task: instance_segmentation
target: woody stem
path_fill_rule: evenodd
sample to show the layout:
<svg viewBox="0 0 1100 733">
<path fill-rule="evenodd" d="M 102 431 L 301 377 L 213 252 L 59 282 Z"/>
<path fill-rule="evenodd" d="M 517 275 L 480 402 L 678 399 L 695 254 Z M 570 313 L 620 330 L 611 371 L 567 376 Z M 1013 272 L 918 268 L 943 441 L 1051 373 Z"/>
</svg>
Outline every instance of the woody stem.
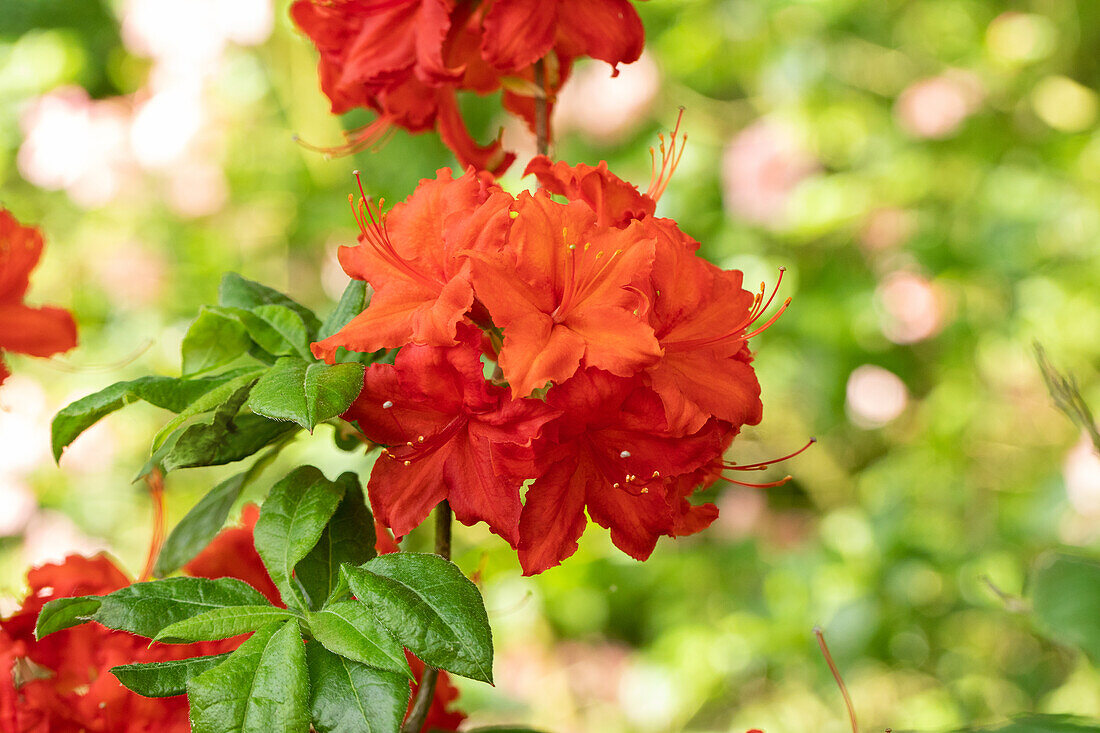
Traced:
<svg viewBox="0 0 1100 733">
<path fill-rule="evenodd" d="M 408 717 L 402 729 L 402 733 L 420 733 L 434 697 L 439 670 L 426 665 L 418 688 L 416 698 Z M 452 512 L 448 502 L 444 500 L 436 506 L 435 517 L 436 522 L 435 537 L 435 553 L 449 560 L 451 553 L 451 534 Z"/>
<path fill-rule="evenodd" d="M 542 155 L 548 155 L 549 149 L 549 126 L 547 92 L 544 61 L 540 59 L 534 63 L 534 80 L 536 85 L 542 93 L 535 97 L 535 116 L 537 143 L 537 154 Z"/>
</svg>

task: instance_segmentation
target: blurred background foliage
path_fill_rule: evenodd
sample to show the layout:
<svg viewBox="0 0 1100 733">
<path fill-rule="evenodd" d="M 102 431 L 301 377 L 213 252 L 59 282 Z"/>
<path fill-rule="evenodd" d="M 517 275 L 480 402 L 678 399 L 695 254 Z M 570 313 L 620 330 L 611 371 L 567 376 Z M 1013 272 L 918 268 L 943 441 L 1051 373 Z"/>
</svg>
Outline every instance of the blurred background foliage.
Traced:
<svg viewBox="0 0 1100 733">
<path fill-rule="evenodd" d="M 784 264 L 791 310 L 755 342 L 766 420 L 737 441 L 730 457 L 744 463 L 784 454 L 815 434 L 819 444 L 786 466 L 796 480 L 766 492 L 723 484 L 707 492 L 722 516 L 701 536 L 663 542 L 644 566 L 613 550 L 603 530 L 590 531 L 575 558 L 535 579 L 522 578 L 512 552 L 480 528 L 461 529 L 456 560 L 469 574 L 479 569 L 498 643 L 497 689 L 461 684 L 475 721 L 527 721 L 552 731 L 844 731 L 848 720 L 810 630 L 822 624 L 867 729 L 946 730 L 1027 711 L 1100 716 L 1100 671 L 1080 652 L 1044 639 L 1021 601 L 1037 556 L 1061 544 L 1094 555 L 1100 547 L 1100 458 L 1051 403 L 1030 348 L 1039 339 L 1054 363 L 1078 375 L 1086 401 L 1100 405 L 1100 126 L 1100 5 L 1090 0 L 802 0 L 654 0 L 636 5 L 647 27 L 647 53 L 613 80 L 604 64 L 579 66 L 555 111 L 556 156 L 577 163 L 606 159 L 624 179 L 647 184 L 650 146 L 684 106 L 688 150 L 660 205 L 716 262 L 770 283 Z M 326 312 L 347 281 L 335 260 L 336 246 L 354 241 L 346 198 L 357 166 L 369 191 L 398 201 L 452 157 L 436 138 L 397 133 L 378 151 L 329 160 L 292 140 L 331 146 L 367 116 L 331 117 L 317 86 L 314 51 L 290 24 L 284 0 L 0 0 L 0 201 L 48 238 L 29 301 L 73 308 L 82 331 L 79 349 L 47 363 L 10 355 L 14 373 L 0 395 L 0 612 L 12 610 L 27 565 L 105 548 L 137 573 L 149 540 L 151 509 L 144 485 L 130 483 L 164 414 L 143 406 L 108 419 L 82 437 L 55 468 L 48 454 L 48 422 L 59 406 L 119 379 L 146 373 L 178 374 L 178 341 L 201 304 L 213 302 L 221 272 L 234 269 Z M 522 159 L 502 181 L 512 191 L 532 184 L 519 176 L 534 140 L 498 112 L 498 99 L 463 100 L 485 140 L 501 126 Z M 199 468 L 169 477 L 169 518 L 173 523 L 226 471 Z M 366 470 L 363 458 L 335 451 L 326 427 L 282 459 Z"/>
</svg>

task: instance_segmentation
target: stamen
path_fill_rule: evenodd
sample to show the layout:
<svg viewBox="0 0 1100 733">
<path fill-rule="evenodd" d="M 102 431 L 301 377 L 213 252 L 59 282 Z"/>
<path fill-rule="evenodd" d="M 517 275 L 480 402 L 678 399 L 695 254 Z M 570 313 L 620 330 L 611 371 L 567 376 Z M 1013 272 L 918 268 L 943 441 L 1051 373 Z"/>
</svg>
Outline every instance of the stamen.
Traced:
<svg viewBox="0 0 1100 733">
<path fill-rule="evenodd" d="M 303 140 L 297 135 L 293 135 L 293 140 L 306 149 L 323 154 L 328 158 L 345 156 L 355 153 L 367 148 L 371 148 L 375 151 L 383 146 L 394 135 L 394 126 L 391 118 L 383 115 L 366 125 L 344 133 L 346 142 L 342 145 L 328 147 L 314 145 Z"/>
<path fill-rule="evenodd" d="M 667 352 L 686 351 L 727 342 L 732 346 L 750 339 L 761 333 L 772 326 L 785 311 L 791 302 L 791 298 L 787 298 L 779 309 L 766 323 L 749 333 L 741 333 L 747 328 L 753 324 L 770 306 L 776 295 L 783 278 L 786 268 L 779 267 L 780 273 L 771 295 L 766 302 L 762 301 L 766 286 L 761 283 L 761 289 L 754 298 L 753 304 L 746 318 L 724 333 L 714 337 L 680 340 L 682 341 L 665 341 L 660 344 Z"/>
<path fill-rule="evenodd" d="M 730 483 L 750 488 L 757 488 L 761 489 L 766 488 L 774 488 L 785 484 L 793 479 L 792 475 L 788 475 L 783 478 L 774 482 L 762 483 L 754 483 L 731 479 L 723 476 L 723 479 Z"/>
<path fill-rule="evenodd" d="M 383 410 L 384 409 L 389 409 L 393 407 L 394 403 L 390 400 L 386 400 L 382 405 Z"/>
<path fill-rule="evenodd" d="M 764 470 L 769 466 L 796 457 L 816 443 L 816 437 L 812 437 L 803 447 L 785 456 L 755 463 L 738 465 L 731 462 L 722 462 L 723 469 L 728 470 L 750 471 L 753 470 Z"/>
<path fill-rule="evenodd" d="M 679 132 L 685 109 L 681 105 L 675 127 L 671 134 L 666 148 L 664 133 L 659 134 L 659 148 L 662 160 L 659 172 L 656 167 L 656 151 L 650 147 L 651 161 L 651 182 L 645 194 L 656 202 L 663 194 L 684 153 L 687 137 L 686 132 L 681 136 Z"/>
<path fill-rule="evenodd" d="M 629 458 L 631 457 L 631 453 L 628 450 L 624 450 L 620 452 L 620 458 L 624 459 Z"/>
<path fill-rule="evenodd" d="M 853 704 L 839 671 L 830 653 L 824 638 L 823 632 L 819 626 L 814 626 L 813 632 L 817 639 L 822 652 L 828 666 L 842 694 L 848 713 L 853 733 L 858 733 L 858 726 Z"/>
</svg>

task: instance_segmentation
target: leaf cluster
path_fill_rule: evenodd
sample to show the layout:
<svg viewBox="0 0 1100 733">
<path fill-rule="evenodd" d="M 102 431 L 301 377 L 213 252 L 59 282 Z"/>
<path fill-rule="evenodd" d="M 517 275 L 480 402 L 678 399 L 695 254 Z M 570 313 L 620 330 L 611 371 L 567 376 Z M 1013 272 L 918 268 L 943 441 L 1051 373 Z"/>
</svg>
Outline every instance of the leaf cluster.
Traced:
<svg viewBox="0 0 1100 733">
<path fill-rule="evenodd" d="M 59 599 L 44 605 L 35 630 L 38 638 L 89 621 L 164 643 L 192 643 L 252 634 L 232 653 L 159 663 L 122 665 L 111 669 L 121 683 L 138 694 L 156 698 L 187 693 L 194 733 L 271 732 L 368 733 L 397 732 L 408 706 L 410 673 L 403 647 L 431 666 L 491 684 L 493 652 L 490 626 L 479 591 L 454 564 L 436 555 L 401 553 L 376 557 L 373 549 L 374 523 L 355 474 L 345 473 L 332 482 L 311 465 L 295 469 L 273 487 L 253 531 L 256 549 L 281 595 L 281 604 L 273 604 L 248 584 L 233 578 L 174 577 L 135 584 L 107 595 Z"/>
</svg>

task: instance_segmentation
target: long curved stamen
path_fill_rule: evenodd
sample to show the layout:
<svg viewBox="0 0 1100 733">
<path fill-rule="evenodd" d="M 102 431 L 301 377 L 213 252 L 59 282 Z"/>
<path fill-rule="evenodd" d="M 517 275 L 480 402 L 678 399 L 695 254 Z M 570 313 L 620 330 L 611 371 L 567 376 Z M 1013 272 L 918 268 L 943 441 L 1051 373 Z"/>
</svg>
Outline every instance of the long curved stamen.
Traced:
<svg viewBox="0 0 1100 733">
<path fill-rule="evenodd" d="M 787 483 L 793 479 L 792 475 L 788 475 L 783 478 L 776 481 L 764 483 L 755 483 L 736 480 L 723 476 L 724 480 L 730 483 L 750 488 L 758 488 L 758 489 L 778 487 Z"/>
<path fill-rule="evenodd" d="M 786 456 L 750 464 L 738 464 L 723 461 L 722 464 L 724 470 L 748 471 L 763 470 L 770 466 L 790 459 L 796 457 L 808 449 L 817 442 L 815 437 L 812 437 L 804 446 Z"/>
<path fill-rule="evenodd" d="M 165 518 L 163 474 L 159 468 L 155 468 L 144 478 L 149 489 L 154 511 L 152 536 L 145 564 L 139 581 L 148 581 L 152 576 L 153 570 L 165 538 Z"/>
<path fill-rule="evenodd" d="M 376 203 L 365 194 L 358 169 L 354 173 L 361 195 L 357 206 L 353 196 L 349 194 L 349 201 L 363 240 L 372 247 L 385 262 L 430 289 L 437 290 L 445 284 L 441 281 L 431 277 L 417 268 L 397 252 L 389 237 L 382 208 L 385 200 L 381 199 Z"/>
<path fill-rule="evenodd" d="M 651 182 L 645 194 L 656 202 L 662 196 L 672 176 L 679 164 L 685 150 L 687 137 L 685 132 L 681 137 L 679 133 L 682 118 L 685 110 L 681 106 L 675 127 L 666 146 L 666 141 L 663 133 L 659 134 L 659 148 L 661 156 L 661 166 L 658 173 L 656 166 L 656 151 L 651 146 Z"/>
<path fill-rule="evenodd" d="M 779 277 L 776 282 L 771 295 L 765 303 L 763 299 L 763 284 L 760 292 L 754 297 L 754 301 L 746 318 L 724 333 L 711 337 L 662 342 L 662 346 L 667 352 L 684 351 L 695 349 L 722 343 L 734 344 L 747 341 L 771 327 L 785 311 L 791 302 L 791 298 L 787 298 L 777 312 L 762 325 L 749 333 L 741 333 L 762 316 L 774 300 L 783 278 L 786 268 L 781 266 Z"/>
<path fill-rule="evenodd" d="M 331 146 L 319 146 L 308 142 L 302 139 L 297 135 L 293 136 L 294 141 L 308 150 L 324 154 L 329 157 L 341 157 L 352 154 L 368 148 L 376 150 L 384 145 L 394 135 L 394 125 L 392 119 L 384 115 L 366 125 L 344 133 L 346 141 L 343 145 Z"/>
<path fill-rule="evenodd" d="M 817 638 L 820 648 L 828 666 L 842 694 L 848 713 L 853 733 L 858 733 L 858 726 L 854 706 L 842 677 L 830 653 L 824 638 L 823 632 L 820 627 L 815 626 L 812 631 Z"/>
<path fill-rule="evenodd" d="M 589 296 L 598 286 L 614 262 L 623 253 L 622 249 L 614 251 L 602 264 L 596 265 L 604 256 L 603 250 L 597 251 L 592 260 L 577 261 L 578 256 L 583 258 L 591 248 L 590 242 L 581 247 L 573 244 L 567 245 L 568 255 L 566 278 L 561 299 L 551 315 L 555 319 L 562 318 L 577 304 Z M 563 238 L 567 236 L 567 232 L 563 231 Z"/>
</svg>

